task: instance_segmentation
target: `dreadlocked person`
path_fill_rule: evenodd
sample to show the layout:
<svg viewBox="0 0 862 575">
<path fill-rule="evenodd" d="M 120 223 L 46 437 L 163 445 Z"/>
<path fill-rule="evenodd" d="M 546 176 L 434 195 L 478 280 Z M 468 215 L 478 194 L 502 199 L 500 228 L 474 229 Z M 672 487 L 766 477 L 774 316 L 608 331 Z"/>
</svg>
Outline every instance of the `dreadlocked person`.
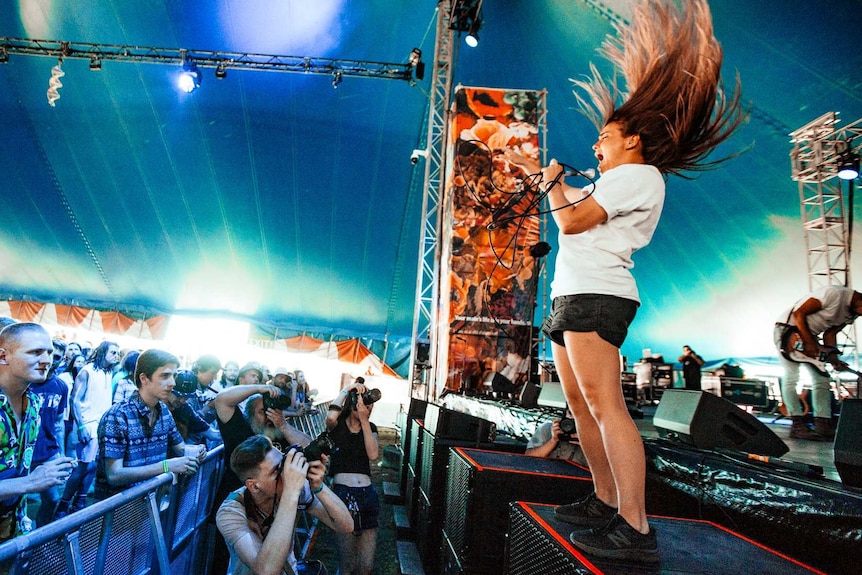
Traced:
<svg viewBox="0 0 862 575">
<path fill-rule="evenodd" d="M 600 131 L 593 148 L 601 177 L 582 191 L 562 183 L 562 167 L 554 159 L 541 172 L 551 211 L 559 230 L 559 248 L 552 288 L 553 308 L 542 329 L 553 342 L 553 356 L 593 478 L 595 491 L 585 498 L 555 509 L 556 518 L 578 526 L 569 538 L 576 547 L 594 556 L 642 562 L 659 562 L 657 537 L 645 513 L 645 457 L 642 439 L 629 414 L 621 388 L 619 351 L 641 300 L 631 270 L 633 252 L 648 244 L 657 226 L 664 201 L 666 176 L 670 174 L 708 169 L 729 158 L 706 161 L 709 152 L 729 138 L 746 116 L 741 108 L 738 81 L 732 97 L 727 98 L 719 83 L 723 52 L 713 33 L 711 14 L 705 0 L 686 2 L 682 11 L 670 0 L 646 0 L 635 6 L 630 24 L 615 25 L 617 37 L 609 36 L 601 50 L 624 78 L 627 92 L 620 92 L 616 80 L 607 84 L 591 64 L 592 78 L 574 83 L 585 95 L 575 94 L 581 107 Z M 509 160 L 534 174 L 540 168 L 536 163 L 509 153 Z"/>
</svg>

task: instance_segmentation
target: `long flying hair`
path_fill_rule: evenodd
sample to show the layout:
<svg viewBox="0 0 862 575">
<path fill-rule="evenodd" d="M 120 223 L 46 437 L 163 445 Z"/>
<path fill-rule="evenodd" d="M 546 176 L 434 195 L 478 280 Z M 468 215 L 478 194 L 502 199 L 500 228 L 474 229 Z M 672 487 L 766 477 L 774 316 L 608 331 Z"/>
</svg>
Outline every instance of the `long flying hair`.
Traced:
<svg viewBox="0 0 862 575">
<path fill-rule="evenodd" d="M 575 95 L 582 110 L 599 129 L 610 122 L 620 122 L 626 135 L 638 134 L 642 143 L 644 160 L 664 173 L 680 175 L 680 171 L 702 171 L 711 169 L 735 155 L 709 161 L 704 159 L 715 147 L 726 140 L 747 117 L 740 104 L 740 88 L 738 74 L 732 96 L 728 97 L 721 85 L 720 72 L 724 53 L 713 33 L 711 13 L 705 0 L 686 0 L 681 11 L 673 0 L 643 0 L 633 8 L 632 24 L 615 24 L 616 37 L 609 35 L 599 50 L 616 68 L 611 84 L 604 81 L 595 66 L 591 64 L 591 78 L 571 81 L 585 93 Z M 625 80 L 625 90 L 619 87 L 619 75 Z"/>
</svg>

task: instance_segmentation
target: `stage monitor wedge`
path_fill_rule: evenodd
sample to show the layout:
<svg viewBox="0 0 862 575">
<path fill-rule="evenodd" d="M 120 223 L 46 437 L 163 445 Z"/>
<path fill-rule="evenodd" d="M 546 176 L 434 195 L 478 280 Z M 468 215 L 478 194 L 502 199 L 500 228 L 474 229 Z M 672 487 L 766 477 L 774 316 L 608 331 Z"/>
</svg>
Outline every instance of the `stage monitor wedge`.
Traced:
<svg viewBox="0 0 862 575">
<path fill-rule="evenodd" d="M 558 408 L 565 410 L 567 406 L 566 397 L 560 382 L 549 382 L 542 383 L 537 400 L 537 405 L 544 407 Z"/>
<path fill-rule="evenodd" d="M 655 413 L 653 424 L 662 437 L 676 439 L 701 449 L 727 448 L 755 454 L 779 457 L 787 453 L 790 448 L 773 432 L 756 418 L 729 401 L 707 392 L 677 389 L 667 389 L 664 393 Z"/>
</svg>

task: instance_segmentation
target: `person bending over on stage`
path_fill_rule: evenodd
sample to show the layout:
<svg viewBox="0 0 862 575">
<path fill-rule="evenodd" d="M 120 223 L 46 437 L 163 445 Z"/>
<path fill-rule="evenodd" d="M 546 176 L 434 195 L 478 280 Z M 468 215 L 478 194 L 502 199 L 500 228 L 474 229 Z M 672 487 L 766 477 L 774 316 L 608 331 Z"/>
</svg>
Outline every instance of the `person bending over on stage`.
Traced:
<svg viewBox="0 0 862 575">
<path fill-rule="evenodd" d="M 330 474 L 333 479 L 333 490 L 345 503 L 353 515 L 352 533 L 338 535 L 340 562 L 340 573 L 344 575 L 370 575 L 373 571 L 380 505 L 377 493 L 371 482 L 370 461 L 378 458 L 378 435 L 376 425 L 369 420 L 373 405 L 366 405 L 362 395 L 367 389 L 362 379 L 357 377 L 356 382 L 342 390 L 330 405 L 326 420 L 326 425 L 337 448 L 331 458 Z"/>
<path fill-rule="evenodd" d="M 216 523 L 230 550 L 230 564 L 228 570 L 229 575 L 249 575 L 326 573 L 325 567 L 316 562 L 298 563 L 295 557 L 293 541 L 298 511 L 304 510 L 338 533 L 350 533 L 353 528 L 353 520 L 346 506 L 324 483 L 326 455 L 322 455 L 322 459 L 309 463 L 301 451 L 291 447 L 284 456 L 266 436 L 255 435 L 239 444 L 230 456 L 230 468 L 243 483 L 242 487 L 230 493 L 217 510 Z"/>
<path fill-rule="evenodd" d="M 561 419 L 557 418 L 552 421 L 547 421 L 538 426 L 526 445 L 525 455 L 537 457 L 545 457 L 568 460 L 584 466 L 588 465 L 576 433 L 564 433 L 561 427 Z M 569 422 L 573 422 L 570 411 L 566 410 L 564 418 Z"/>
<path fill-rule="evenodd" d="M 702 357 L 695 352 L 688 345 L 684 345 L 682 354 L 678 359 L 682 366 L 685 389 L 700 391 L 702 388 L 701 382 L 702 376 L 701 368 L 705 362 Z"/>
<path fill-rule="evenodd" d="M 601 177 L 583 189 L 572 188 L 560 181 L 563 169 L 555 160 L 542 170 L 542 180 L 559 233 L 559 246 L 552 288 L 553 308 L 542 329 L 553 342 L 554 359 L 594 481 L 595 492 L 583 499 L 556 509 L 558 519 L 596 530 L 576 530 L 569 537 L 576 547 L 595 556 L 646 562 L 658 562 L 657 540 L 645 514 L 645 456 L 641 437 L 628 412 L 620 383 L 620 349 L 640 302 L 632 273 L 632 253 L 648 244 L 658 224 L 665 193 L 665 176 L 688 170 L 708 169 L 722 160 L 704 162 L 711 149 L 728 138 L 744 118 L 739 101 L 739 91 L 728 101 L 720 87 L 721 48 L 713 35 L 711 17 L 706 0 L 687 1 L 681 14 L 671 1 L 647 0 L 635 6 L 630 24 L 616 24 L 619 38 L 608 37 L 602 51 L 623 75 L 628 93 L 617 93 L 617 81 L 604 82 L 594 66 L 592 78 L 574 83 L 587 94 L 577 99 L 600 130 L 594 149 Z M 510 162 L 518 163 L 514 154 L 509 154 Z M 531 172 L 528 161 L 519 164 Z"/>
<path fill-rule="evenodd" d="M 76 464 L 75 460 L 61 455 L 39 466 L 31 472 L 31 458 L 40 428 L 40 411 L 43 401 L 43 397 L 30 390 L 30 385 L 45 381 L 52 363 L 53 343 L 48 333 L 43 327 L 33 323 L 14 323 L 0 329 L 0 543 L 31 531 L 32 523 L 27 517 L 26 494 L 39 493 L 63 485 L 71 474 Z"/>
<path fill-rule="evenodd" d="M 196 456 L 185 456 L 185 445 L 170 411 L 164 402 L 169 398 L 175 385 L 174 378 L 179 362 L 175 356 L 163 350 L 149 349 L 139 355 L 133 376 L 137 389 L 129 398 L 113 405 L 100 420 L 98 427 L 98 451 L 95 496 L 101 500 L 121 492 L 131 486 L 166 472 L 190 475 L 196 473 L 205 455 L 205 450 L 202 445 Z"/>
<path fill-rule="evenodd" d="M 792 419 L 790 437 L 794 439 L 832 441 L 835 433 L 831 423 L 832 409 L 829 375 L 823 371 L 826 362 L 810 363 L 821 356 L 822 346 L 835 348 L 838 333 L 862 314 L 862 294 L 848 287 L 836 286 L 826 286 L 805 296 L 777 318 L 774 330 L 774 340 L 785 375 L 781 383 L 782 401 Z M 804 422 L 801 404 L 797 389 L 800 362 L 805 364 L 810 374 L 812 383 L 811 395 L 814 418 L 814 430 L 809 429 Z M 825 353 L 824 359 L 840 371 L 848 367 L 836 353 Z M 794 344 L 795 339 L 799 344 L 792 350 L 787 349 Z M 822 345 L 817 339 L 822 333 Z"/>
</svg>

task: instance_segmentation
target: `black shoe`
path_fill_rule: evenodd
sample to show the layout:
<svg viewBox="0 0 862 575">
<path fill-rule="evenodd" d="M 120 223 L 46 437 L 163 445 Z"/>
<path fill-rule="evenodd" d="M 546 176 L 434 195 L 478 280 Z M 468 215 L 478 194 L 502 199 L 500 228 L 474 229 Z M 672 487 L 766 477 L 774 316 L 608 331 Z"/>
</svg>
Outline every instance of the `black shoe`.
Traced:
<svg viewBox="0 0 862 575">
<path fill-rule="evenodd" d="M 642 534 L 632 527 L 620 515 L 615 514 L 611 520 L 603 527 L 587 531 L 575 531 L 570 536 L 570 541 L 579 549 L 597 557 L 620 560 L 647 563 L 654 563 L 659 562 L 657 540 L 654 528 L 650 527 L 648 534 Z"/>
<path fill-rule="evenodd" d="M 595 492 L 591 492 L 590 494 L 583 498 L 570 504 L 555 507 L 555 518 L 561 521 L 572 524 L 588 527 L 600 527 L 605 525 L 615 516 L 617 509 L 606 504 L 597 498 Z"/>
</svg>

